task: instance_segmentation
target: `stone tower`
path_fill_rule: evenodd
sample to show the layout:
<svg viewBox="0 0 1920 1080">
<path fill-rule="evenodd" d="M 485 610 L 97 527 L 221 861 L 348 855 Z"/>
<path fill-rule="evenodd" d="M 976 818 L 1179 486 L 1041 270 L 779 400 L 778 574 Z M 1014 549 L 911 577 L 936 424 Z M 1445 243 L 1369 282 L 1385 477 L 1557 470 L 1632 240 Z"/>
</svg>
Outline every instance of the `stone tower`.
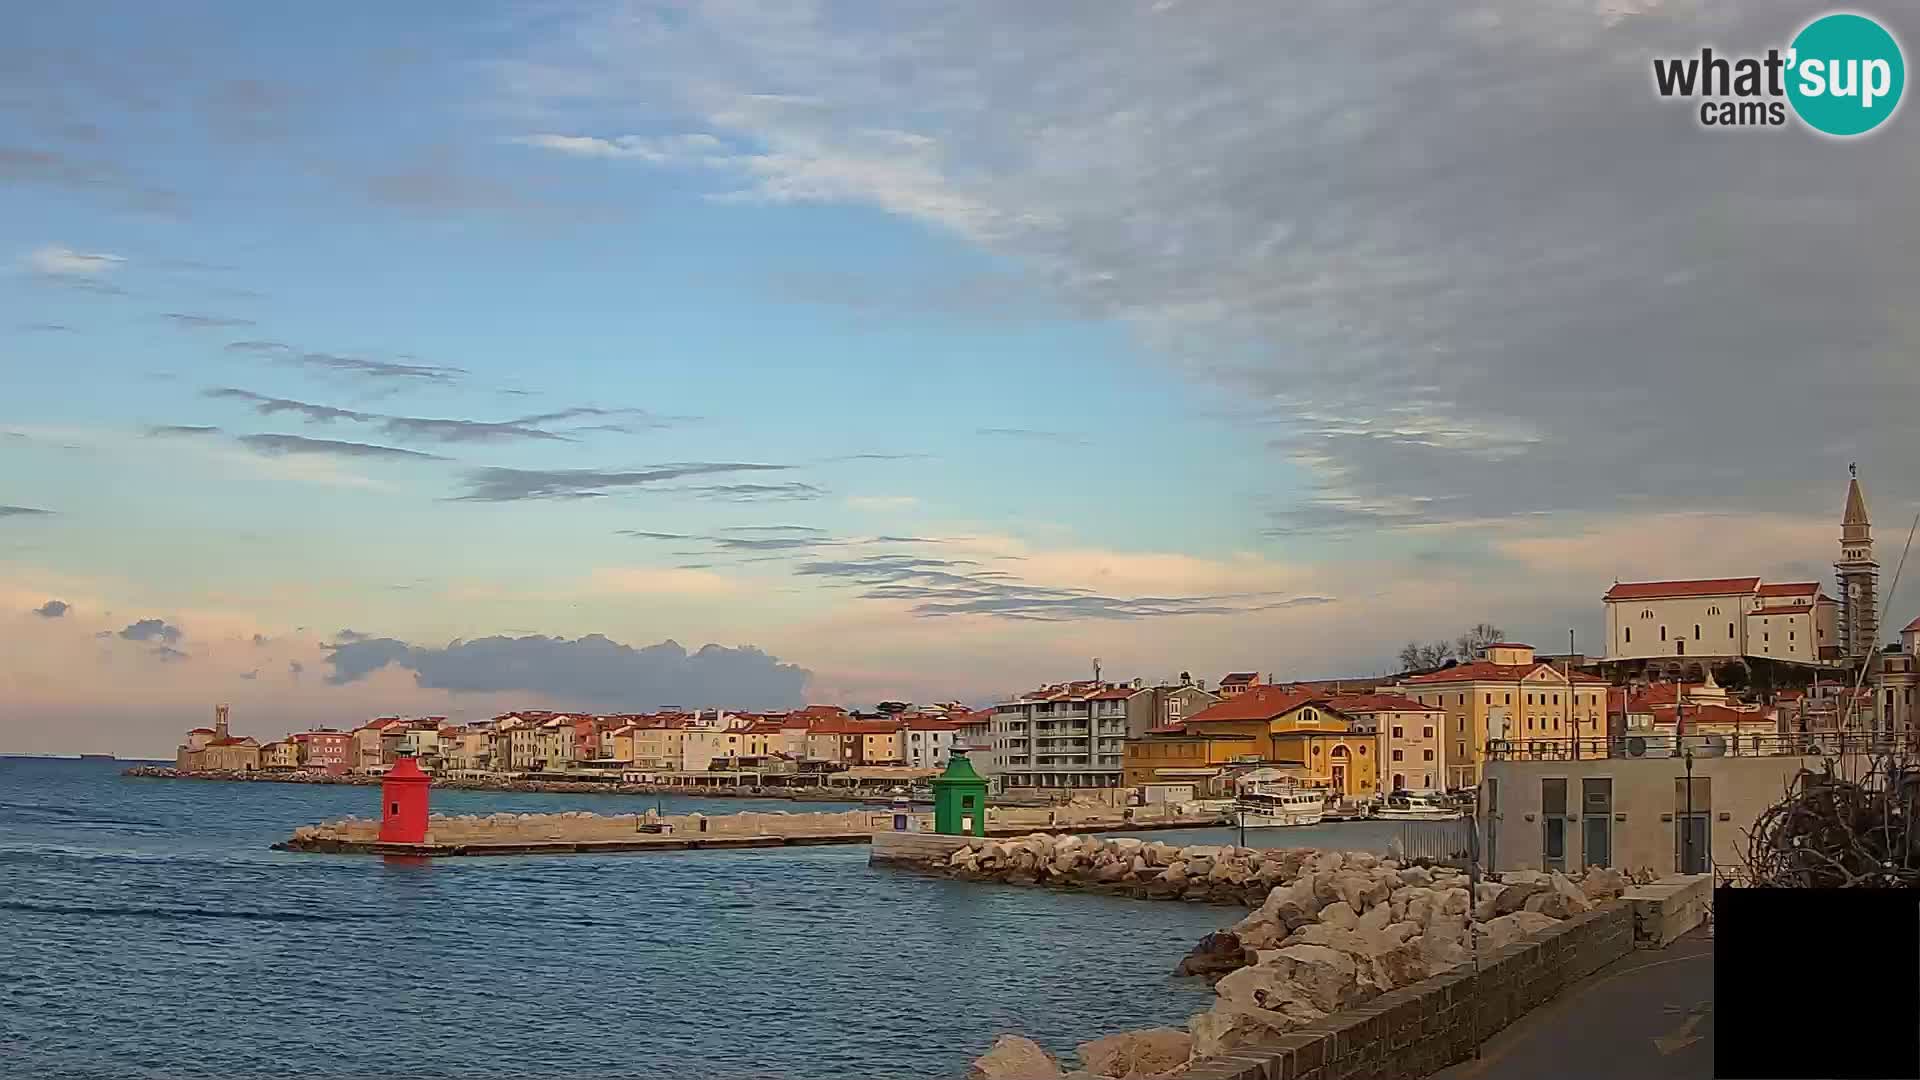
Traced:
<svg viewBox="0 0 1920 1080">
<path fill-rule="evenodd" d="M 229 724 L 229 704 L 216 704 L 215 709 L 214 739 L 223 740 L 230 737 Z"/>
<path fill-rule="evenodd" d="M 1850 479 L 1842 522 L 1841 557 L 1835 564 L 1839 590 L 1838 633 L 1841 655 L 1848 659 L 1864 658 L 1876 651 L 1878 642 L 1877 583 L 1879 565 L 1874 559 L 1870 521 L 1857 475 L 1857 466 L 1849 465 Z"/>
</svg>

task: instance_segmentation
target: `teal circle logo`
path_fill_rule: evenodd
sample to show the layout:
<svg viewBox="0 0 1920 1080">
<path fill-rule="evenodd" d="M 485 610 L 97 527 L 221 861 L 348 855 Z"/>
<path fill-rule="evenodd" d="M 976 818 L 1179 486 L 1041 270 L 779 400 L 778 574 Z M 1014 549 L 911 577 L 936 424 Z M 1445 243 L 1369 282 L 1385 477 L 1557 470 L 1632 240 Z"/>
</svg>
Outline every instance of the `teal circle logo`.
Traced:
<svg viewBox="0 0 1920 1080">
<path fill-rule="evenodd" d="M 1837 13 L 1820 17 L 1803 28 L 1792 41 L 1787 95 L 1797 115 L 1812 128 L 1827 135 L 1845 137 L 1865 134 L 1883 123 L 1897 110 L 1904 87 L 1904 61 L 1898 42 L 1877 21 L 1859 14 Z"/>
</svg>

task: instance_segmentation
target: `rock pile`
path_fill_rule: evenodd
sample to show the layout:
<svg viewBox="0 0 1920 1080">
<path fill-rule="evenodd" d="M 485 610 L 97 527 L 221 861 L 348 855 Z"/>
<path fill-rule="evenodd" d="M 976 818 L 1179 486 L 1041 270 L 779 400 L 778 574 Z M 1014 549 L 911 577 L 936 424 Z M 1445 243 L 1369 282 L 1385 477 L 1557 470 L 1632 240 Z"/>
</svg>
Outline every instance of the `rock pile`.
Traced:
<svg viewBox="0 0 1920 1080">
<path fill-rule="evenodd" d="M 1175 973 L 1215 979 L 1216 1003 L 1188 1021 L 1187 1060 L 1205 1059 L 1306 1024 L 1470 961 L 1475 941 L 1487 953 L 1618 896 L 1633 883 L 1627 874 L 1602 868 L 1575 875 L 1520 870 L 1470 889 L 1466 875 L 1452 868 L 1407 865 L 1366 852 L 1183 848 L 1121 840 L 1062 843 L 1073 838 L 1049 838 L 1048 859 L 1032 837 L 1001 844 L 989 861 L 990 844 L 948 860 L 954 875 L 1104 883 L 1109 874 L 1160 895 L 1221 901 L 1261 891 L 1256 909 L 1228 930 L 1208 935 L 1179 965 Z M 1066 1074 L 1034 1044 L 1008 1036 L 975 1065 L 975 1077 L 1002 1080 L 1071 1076 L 1147 1078 L 1176 1075 L 1188 1061 L 1166 1061 L 1175 1042 L 1157 1030 L 1110 1037 L 1080 1048 L 1085 1073 Z M 1096 1047 L 1152 1045 L 1151 1054 L 1090 1053 Z"/>
<path fill-rule="evenodd" d="M 1130 837 L 1111 838 L 1035 833 L 1024 837 L 982 841 L 928 861 L 927 870 L 965 880 L 1122 892 L 1149 898 L 1257 906 L 1263 902 L 1274 885 L 1293 878 L 1316 853 L 1311 849 L 1261 849 L 1207 846 L 1182 846 Z"/>
</svg>

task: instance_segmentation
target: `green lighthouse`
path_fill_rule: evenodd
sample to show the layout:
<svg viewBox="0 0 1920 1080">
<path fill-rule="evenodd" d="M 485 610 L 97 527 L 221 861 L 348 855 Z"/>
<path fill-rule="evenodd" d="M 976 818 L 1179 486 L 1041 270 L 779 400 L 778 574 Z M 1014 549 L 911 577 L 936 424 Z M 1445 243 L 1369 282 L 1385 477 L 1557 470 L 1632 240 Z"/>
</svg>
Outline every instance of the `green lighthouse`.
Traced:
<svg viewBox="0 0 1920 1080">
<path fill-rule="evenodd" d="M 987 782 L 974 771 L 964 752 L 953 751 L 945 773 L 931 781 L 934 794 L 934 830 L 936 834 L 985 836 Z"/>
</svg>

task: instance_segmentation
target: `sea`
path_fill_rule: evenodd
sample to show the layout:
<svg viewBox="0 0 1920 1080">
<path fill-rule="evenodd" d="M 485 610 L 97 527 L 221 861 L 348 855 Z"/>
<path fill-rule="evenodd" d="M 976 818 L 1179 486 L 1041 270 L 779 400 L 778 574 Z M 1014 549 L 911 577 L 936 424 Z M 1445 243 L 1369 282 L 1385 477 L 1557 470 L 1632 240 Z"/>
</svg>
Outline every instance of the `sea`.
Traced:
<svg viewBox="0 0 1920 1080">
<path fill-rule="evenodd" d="M 9 1078 L 278 1078 L 466 1080 L 909 1080 L 957 1078 L 1003 1032 L 1023 1033 L 1060 1055 L 1101 1034 L 1184 1021 L 1211 1004 L 1208 987 L 1170 972 L 1202 935 L 1238 920 L 1236 909 L 958 882 L 868 866 L 866 846 L 427 860 L 274 852 L 295 827 L 348 816 L 377 817 L 377 791 L 364 787 L 124 778 L 125 762 L 0 757 L 0 1075 Z M 656 797 L 433 791 L 436 813 L 640 811 L 662 804 Z M 1392 825 L 1348 823 L 1249 832 L 1253 844 L 1383 849 Z M 841 809 L 833 804 L 667 797 L 667 813 Z M 1177 842 L 1231 843 L 1237 834 L 1223 829 L 1146 834 Z"/>
</svg>

